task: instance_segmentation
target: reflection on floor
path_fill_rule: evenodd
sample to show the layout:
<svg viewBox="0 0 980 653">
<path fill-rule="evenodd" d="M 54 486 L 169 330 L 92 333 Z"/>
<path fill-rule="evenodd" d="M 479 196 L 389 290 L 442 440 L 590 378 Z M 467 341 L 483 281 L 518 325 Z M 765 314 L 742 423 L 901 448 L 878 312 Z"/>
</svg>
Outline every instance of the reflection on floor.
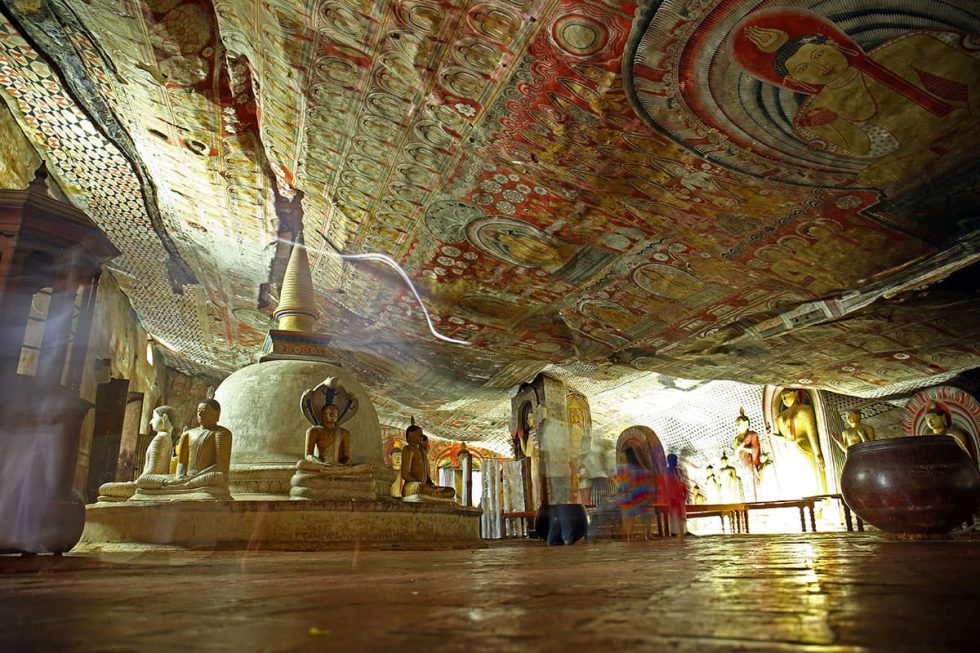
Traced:
<svg viewBox="0 0 980 653">
<path fill-rule="evenodd" d="M 722 651 L 853 651 L 855 646 L 884 650 L 970 650 L 974 644 L 975 616 L 980 610 L 980 538 L 910 543 L 889 541 L 879 534 L 817 534 L 700 537 L 632 543 L 618 542 L 550 548 L 535 542 L 509 541 L 479 550 L 409 551 L 354 551 L 311 553 L 210 553 L 166 552 L 55 558 L 0 558 L 0 650 L 21 652 L 242 651 L 400 650 L 405 651 Z"/>
</svg>

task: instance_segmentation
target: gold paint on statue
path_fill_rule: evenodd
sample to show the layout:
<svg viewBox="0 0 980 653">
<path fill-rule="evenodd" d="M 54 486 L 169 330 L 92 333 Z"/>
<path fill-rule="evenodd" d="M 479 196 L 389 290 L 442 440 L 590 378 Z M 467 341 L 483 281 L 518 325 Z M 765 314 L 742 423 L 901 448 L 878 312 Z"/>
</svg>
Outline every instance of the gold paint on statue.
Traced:
<svg viewBox="0 0 980 653">
<path fill-rule="evenodd" d="M 455 495 L 454 488 L 435 486 L 430 477 L 426 450 L 424 444 L 425 436 L 422 430 L 418 425 L 412 424 L 406 430 L 406 438 L 408 443 L 402 450 L 401 478 L 404 482 L 403 493 L 403 500 L 409 502 L 440 501 L 452 500 Z"/>
<path fill-rule="evenodd" d="M 813 457 L 820 471 L 824 469 L 824 461 L 819 441 L 815 415 L 812 406 L 801 403 L 798 390 L 786 389 L 780 395 L 780 400 L 784 408 L 779 413 L 776 420 L 777 435 L 795 443 L 801 450 Z"/>
<path fill-rule="evenodd" d="M 844 453 L 852 446 L 859 443 L 873 441 L 875 438 L 875 431 L 873 427 L 861 424 L 861 416 L 859 412 L 855 411 L 849 411 L 844 414 L 844 419 L 848 423 L 848 427 L 841 434 L 840 438 L 834 438 L 834 440 Z"/>
</svg>

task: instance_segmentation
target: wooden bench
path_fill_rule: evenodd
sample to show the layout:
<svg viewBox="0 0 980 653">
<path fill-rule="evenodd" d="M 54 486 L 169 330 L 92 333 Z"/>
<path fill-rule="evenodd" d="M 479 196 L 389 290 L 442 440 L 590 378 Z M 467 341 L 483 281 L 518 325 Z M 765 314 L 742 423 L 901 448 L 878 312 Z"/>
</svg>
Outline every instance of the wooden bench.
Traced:
<svg viewBox="0 0 980 653">
<path fill-rule="evenodd" d="M 729 531 L 733 533 L 748 532 L 747 513 L 743 503 L 735 503 L 731 504 L 692 504 L 686 506 L 687 518 L 712 517 L 719 517 L 721 521 L 722 531 L 725 532 L 725 518 L 729 519 Z"/>
<path fill-rule="evenodd" d="M 851 510 L 844 500 L 841 494 L 823 494 L 806 497 L 815 501 L 819 501 L 825 499 L 830 499 L 839 501 L 843 507 L 845 519 L 846 530 L 849 532 L 854 532 L 854 521 L 856 521 L 857 529 L 860 533 L 864 531 L 864 524 L 860 517 L 854 514 L 853 520 Z"/>
<path fill-rule="evenodd" d="M 806 512 L 809 512 L 811 531 L 816 533 L 815 514 L 814 507 L 817 499 L 813 497 L 805 497 L 807 498 L 754 502 L 748 502 L 743 505 L 743 511 L 744 532 L 749 533 L 748 520 L 748 512 L 753 509 L 758 510 L 762 510 L 782 508 L 797 508 L 800 513 L 800 517 L 802 532 L 807 532 L 806 517 Z"/>
</svg>

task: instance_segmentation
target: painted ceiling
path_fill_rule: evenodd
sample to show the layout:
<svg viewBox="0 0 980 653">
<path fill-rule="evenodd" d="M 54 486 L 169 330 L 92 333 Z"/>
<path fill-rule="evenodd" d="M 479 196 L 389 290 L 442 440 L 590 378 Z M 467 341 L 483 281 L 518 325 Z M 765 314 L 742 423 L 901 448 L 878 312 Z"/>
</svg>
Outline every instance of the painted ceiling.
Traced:
<svg viewBox="0 0 980 653">
<path fill-rule="evenodd" d="M 545 369 L 588 395 L 637 395 L 673 383 L 669 377 L 801 384 L 873 397 L 980 365 L 980 306 L 968 267 L 978 256 L 980 73 L 980 6 L 973 0 L 661 0 L 637 3 L 611 0 L 1 0 L 0 97 L 67 197 L 94 218 L 123 253 L 110 267 L 143 323 L 177 363 L 230 371 L 254 360 L 273 312 L 290 243 L 302 228 L 319 294 L 320 325 L 341 357 L 373 392 L 383 419 L 396 425 L 413 413 L 438 434 L 475 438 L 507 429 L 510 390 Z M 416 284 L 441 334 L 471 343 L 455 346 L 432 338 L 414 296 L 397 275 L 373 263 L 343 260 L 337 254 L 388 254 Z M 592 415 L 610 428 L 626 419 L 613 400 Z"/>
</svg>

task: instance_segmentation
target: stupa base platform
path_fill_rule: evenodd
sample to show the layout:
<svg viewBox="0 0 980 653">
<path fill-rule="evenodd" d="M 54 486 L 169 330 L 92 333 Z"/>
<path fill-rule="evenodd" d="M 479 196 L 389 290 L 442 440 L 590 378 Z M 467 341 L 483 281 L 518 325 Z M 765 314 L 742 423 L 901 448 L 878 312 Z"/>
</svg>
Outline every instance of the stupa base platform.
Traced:
<svg viewBox="0 0 980 653">
<path fill-rule="evenodd" d="M 309 551 L 359 547 L 378 547 L 423 545 L 480 546 L 480 510 L 452 504 L 410 504 L 395 500 L 354 502 L 349 501 L 285 500 L 178 501 L 134 504 L 126 503 L 87 505 L 85 527 L 75 552 L 156 548 L 177 548 L 184 549 Z"/>
</svg>

